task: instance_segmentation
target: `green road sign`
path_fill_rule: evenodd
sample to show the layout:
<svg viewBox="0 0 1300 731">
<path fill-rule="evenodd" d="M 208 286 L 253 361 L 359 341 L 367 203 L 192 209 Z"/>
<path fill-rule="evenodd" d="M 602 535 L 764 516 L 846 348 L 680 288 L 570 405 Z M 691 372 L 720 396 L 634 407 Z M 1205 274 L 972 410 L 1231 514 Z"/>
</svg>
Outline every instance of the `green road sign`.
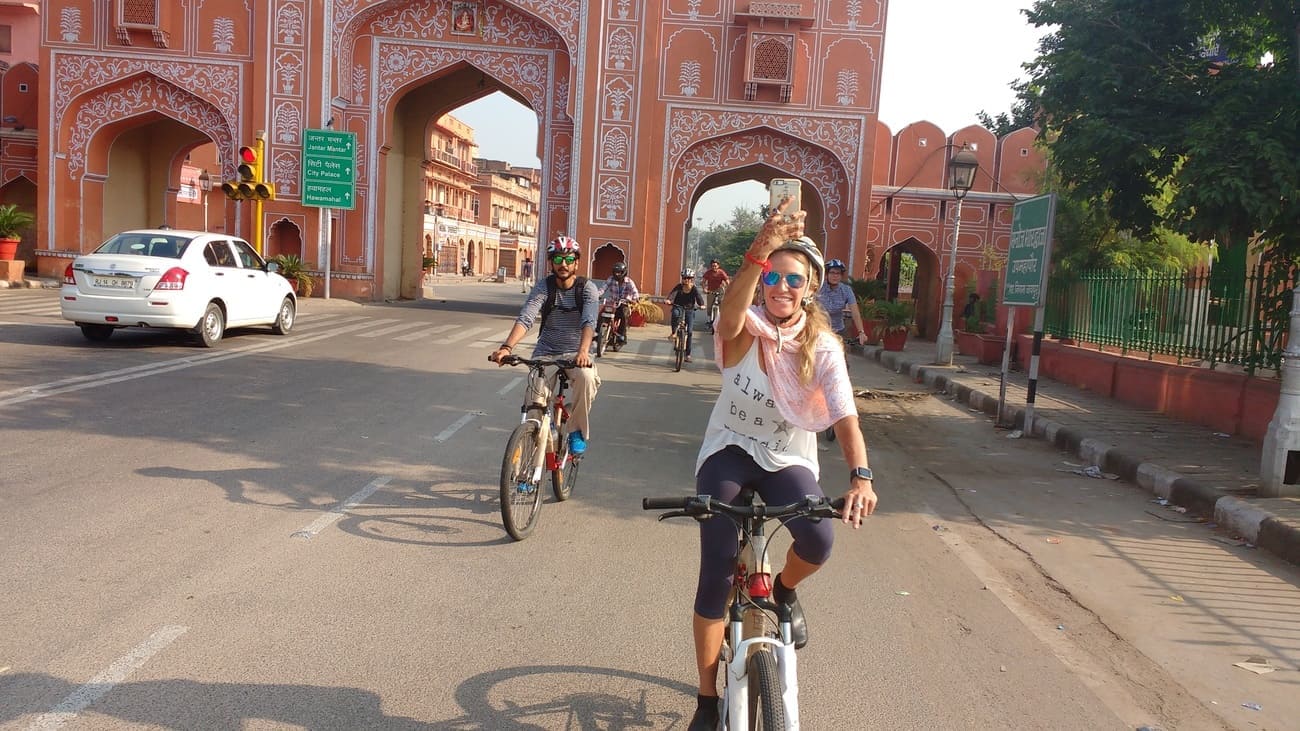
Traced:
<svg viewBox="0 0 1300 731">
<path fill-rule="evenodd" d="M 1051 253 L 1054 222 L 1055 194 L 1047 194 L 1015 203 L 1009 250 L 1004 280 L 1003 304 L 1019 306 L 1039 306 L 1043 304 Z"/>
<path fill-rule="evenodd" d="M 304 131 L 302 162 L 302 205 L 353 210 L 356 205 L 356 132 L 308 129 Z"/>
</svg>

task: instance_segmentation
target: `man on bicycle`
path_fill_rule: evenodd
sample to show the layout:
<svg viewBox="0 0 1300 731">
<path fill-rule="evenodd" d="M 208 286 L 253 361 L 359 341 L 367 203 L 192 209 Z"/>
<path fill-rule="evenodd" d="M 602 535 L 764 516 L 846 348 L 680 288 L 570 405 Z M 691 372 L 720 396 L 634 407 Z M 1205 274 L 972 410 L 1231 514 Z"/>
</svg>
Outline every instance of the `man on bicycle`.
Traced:
<svg viewBox="0 0 1300 731">
<path fill-rule="evenodd" d="M 694 272 L 690 269 L 684 269 L 681 273 L 681 283 L 673 288 L 669 293 L 668 298 L 672 307 L 672 317 L 670 334 L 675 336 L 679 323 L 679 317 L 684 318 L 686 333 L 684 347 L 685 355 L 684 362 L 691 362 L 691 351 L 693 336 L 694 311 L 704 305 L 704 300 L 700 289 L 694 285 Z"/>
<path fill-rule="evenodd" d="M 844 282 L 846 267 L 843 261 L 838 259 L 830 259 L 826 264 L 826 281 L 817 292 L 818 301 L 826 312 L 832 329 L 837 336 L 843 339 L 845 330 L 844 312 L 848 310 L 857 329 L 859 344 L 865 345 L 868 339 L 855 295 L 850 285 Z"/>
<path fill-rule="evenodd" d="M 561 235 L 550 241 L 546 250 L 551 272 L 532 287 L 519 314 L 506 339 L 489 358 L 496 363 L 510 353 L 540 316 L 541 326 L 533 358 L 550 357 L 574 360 L 578 367 L 566 371 L 571 384 L 569 448 L 573 455 L 581 457 L 591 436 L 589 416 L 601 381 L 590 354 L 598 310 L 599 293 L 595 283 L 577 275 L 581 249 L 575 239 Z M 555 386 L 553 377 L 545 388 L 529 389 L 529 393 L 547 394 Z"/>
<path fill-rule="evenodd" d="M 702 276 L 704 292 L 707 298 L 706 310 L 708 314 L 710 329 L 715 325 L 713 319 L 716 302 L 730 282 L 730 278 L 726 271 L 722 269 L 718 260 L 713 258 Z"/>
<path fill-rule="evenodd" d="M 618 329 L 618 340 L 620 344 L 627 342 L 626 333 L 628 322 L 629 310 L 628 303 L 637 300 L 640 295 L 634 281 L 627 276 L 627 265 L 623 262 L 619 262 L 613 265 L 612 274 L 606 281 L 601 298 L 601 302 L 611 302 L 616 305 L 619 324 Z"/>
</svg>

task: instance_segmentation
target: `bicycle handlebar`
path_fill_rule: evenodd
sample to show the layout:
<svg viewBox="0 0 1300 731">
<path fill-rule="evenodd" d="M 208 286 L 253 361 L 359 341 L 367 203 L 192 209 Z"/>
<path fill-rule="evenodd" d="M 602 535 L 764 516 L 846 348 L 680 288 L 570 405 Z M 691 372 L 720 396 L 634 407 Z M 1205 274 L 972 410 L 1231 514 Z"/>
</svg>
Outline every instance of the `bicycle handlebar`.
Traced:
<svg viewBox="0 0 1300 731">
<path fill-rule="evenodd" d="M 548 359 L 544 358 L 534 359 L 528 359 L 521 356 L 513 355 L 506 355 L 498 361 L 493 361 L 490 354 L 488 357 L 489 362 L 496 362 L 502 365 L 523 365 L 531 367 L 548 367 L 553 366 L 565 369 L 578 367 L 574 360 L 564 359 Z"/>
<path fill-rule="evenodd" d="M 773 519 L 795 516 L 818 518 L 841 518 L 844 505 L 843 497 L 831 501 L 819 496 L 806 496 L 803 501 L 780 506 L 756 505 L 735 505 L 717 500 L 707 494 L 683 497 L 644 497 L 642 503 L 643 510 L 676 510 L 681 512 L 676 515 L 666 515 L 662 517 L 692 517 L 701 518 L 717 514 L 722 514 L 742 518 L 753 517 Z"/>
</svg>

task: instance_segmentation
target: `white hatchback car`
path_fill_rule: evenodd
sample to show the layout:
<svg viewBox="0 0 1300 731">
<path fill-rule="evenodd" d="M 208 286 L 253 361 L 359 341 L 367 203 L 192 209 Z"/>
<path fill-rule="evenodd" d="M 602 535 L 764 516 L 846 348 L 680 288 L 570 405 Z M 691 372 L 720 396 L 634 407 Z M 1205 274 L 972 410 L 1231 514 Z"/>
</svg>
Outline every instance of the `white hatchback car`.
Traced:
<svg viewBox="0 0 1300 731">
<path fill-rule="evenodd" d="M 116 328 L 133 326 L 181 329 L 195 333 L 205 347 L 214 347 L 222 338 L 227 327 L 270 325 L 275 334 L 289 333 L 296 319 L 296 298 L 287 280 L 278 274 L 278 265 L 266 262 L 245 240 L 224 234 L 164 229 L 127 231 L 113 236 L 91 253 L 76 257 L 66 269 L 61 294 L 61 317 L 76 323 L 88 340 L 106 341 Z"/>
</svg>

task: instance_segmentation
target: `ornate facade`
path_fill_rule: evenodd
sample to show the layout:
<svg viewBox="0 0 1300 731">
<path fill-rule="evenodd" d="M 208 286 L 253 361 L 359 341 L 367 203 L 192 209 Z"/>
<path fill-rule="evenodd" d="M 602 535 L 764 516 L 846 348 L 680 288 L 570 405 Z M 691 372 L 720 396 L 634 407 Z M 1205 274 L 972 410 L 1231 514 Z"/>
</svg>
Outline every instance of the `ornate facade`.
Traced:
<svg viewBox="0 0 1300 731">
<path fill-rule="evenodd" d="M 800 178 L 811 235 L 857 271 L 873 271 L 886 249 L 897 244 L 914 248 L 929 276 L 937 275 L 945 226 L 951 227 L 951 196 L 942 183 L 950 142 L 933 126 L 892 135 L 876 120 L 887 0 L 322 0 L 203 0 L 188 3 L 47 0 L 42 21 L 39 247 L 51 270 L 62 272 L 57 260 L 91 248 L 118 228 L 192 219 L 173 195 L 183 165 L 210 158 L 214 177 L 234 177 L 234 151 L 261 131 L 277 196 L 254 221 L 252 204 L 211 198 L 218 212 L 202 223 L 286 244 L 297 241 L 306 262 L 330 262 L 334 294 L 362 299 L 418 296 L 426 231 L 422 169 L 434 119 L 496 90 L 536 111 L 541 159 L 537 240 L 568 232 L 589 248 L 588 271 L 625 257 L 645 290 L 664 293 L 676 281 L 694 205 L 705 191 L 744 179 Z M 1042 162 L 1035 154 L 1024 158 L 976 127 L 955 134 L 957 143 L 976 138 L 988 182 L 984 208 L 974 192 L 964 208 L 960 261 L 972 272 L 1006 249 L 1010 200 L 1006 183 Z M 302 130 L 328 128 L 357 133 L 356 204 L 350 211 L 301 206 Z"/>
</svg>

